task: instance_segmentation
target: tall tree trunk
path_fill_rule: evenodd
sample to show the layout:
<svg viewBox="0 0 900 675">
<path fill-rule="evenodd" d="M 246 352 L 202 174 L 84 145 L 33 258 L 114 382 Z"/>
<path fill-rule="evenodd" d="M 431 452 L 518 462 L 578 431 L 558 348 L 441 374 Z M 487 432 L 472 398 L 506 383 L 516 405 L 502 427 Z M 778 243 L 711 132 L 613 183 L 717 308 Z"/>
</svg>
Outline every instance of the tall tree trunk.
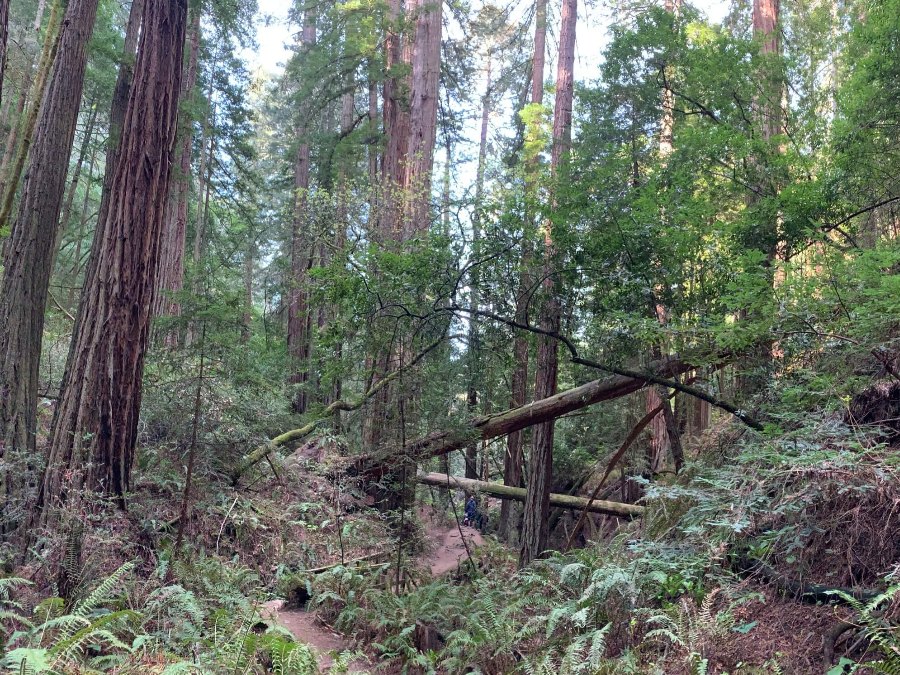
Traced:
<svg viewBox="0 0 900 675">
<path fill-rule="evenodd" d="M 181 312 L 180 302 L 172 296 L 182 291 L 184 280 L 184 262 L 189 204 L 193 142 L 193 121 L 190 107 L 197 81 L 201 32 L 200 20 L 202 12 L 198 6 L 193 11 L 187 38 L 188 45 L 180 94 L 180 105 L 176 154 L 178 168 L 173 177 L 174 182 L 169 201 L 160 259 L 159 284 L 154 316 L 179 316 Z M 173 332 L 166 339 L 174 341 L 177 335 Z"/>
<path fill-rule="evenodd" d="M 547 0 L 537 0 L 535 7 L 535 29 L 531 76 L 530 103 L 540 106 L 543 102 L 547 20 Z M 510 407 L 518 407 L 524 405 L 527 399 L 529 372 L 529 340 L 526 334 L 519 332 L 515 335 L 513 347 L 513 368 Z M 523 240 L 519 276 L 519 284 L 516 296 L 515 320 L 525 325 L 528 321 L 528 309 L 531 297 L 531 273 L 532 259 L 528 237 L 530 225 L 526 225 Z M 504 484 L 514 487 L 521 487 L 523 480 L 524 435 L 520 430 L 510 434 L 507 440 L 507 450 L 504 456 Z M 521 527 L 521 508 L 519 504 L 502 502 L 499 526 L 499 535 L 514 547 L 519 546 L 518 538 Z M 525 190 L 531 190 L 533 181 L 529 180 Z"/>
<path fill-rule="evenodd" d="M 125 41 L 110 108 L 109 127 L 109 136 L 107 141 L 104 173 L 99 211 L 83 285 L 87 289 L 95 283 L 94 279 L 100 257 L 100 250 L 105 237 L 105 228 L 109 210 L 112 186 L 119 155 L 121 138 L 134 72 L 134 59 L 137 49 L 139 36 L 144 14 L 145 0 L 133 0 L 126 29 Z M 73 335 L 78 335 L 80 331 L 80 324 L 76 321 Z M 74 340 L 70 345 L 69 361 L 73 358 L 71 352 L 74 347 Z M 77 320 L 82 316 L 78 313 Z"/>
<path fill-rule="evenodd" d="M 428 231 L 429 227 L 433 163 L 436 135 L 441 46 L 442 10 L 442 0 L 419 0 L 414 44 L 409 108 L 410 134 L 404 172 L 404 195 L 407 205 L 403 229 L 403 239 L 408 240 Z"/>
<path fill-rule="evenodd" d="M 10 0 L 0 0 L 0 93 L 1 95 L 7 57 L 8 30 L 9 8 Z"/>
<path fill-rule="evenodd" d="M 756 111 L 758 128 L 762 139 L 768 142 L 780 134 L 782 123 L 782 98 L 784 90 L 784 82 L 778 57 L 781 53 L 780 26 L 780 0 L 753 0 L 753 35 L 760 45 L 762 65 L 758 75 L 760 82 Z M 778 248 L 778 215 L 766 207 L 757 210 L 757 221 L 746 235 L 745 247 L 763 252 L 762 273 L 766 278 L 766 284 L 774 290 L 775 278 L 774 271 Z M 750 347 L 737 384 L 746 404 L 763 391 L 767 384 L 772 365 L 772 343 L 770 339 L 763 338 L 756 344 Z M 764 156 L 771 150 L 767 147 L 762 157 L 758 157 L 754 163 L 757 171 L 757 189 L 748 197 L 748 205 L 752 207 L 761 201 L 760 195 L 774 196 L 778 193 L 779 172 Z M 742 318 L 746 320 L 765 320 L 758 313 L 742 312 Z"/>
<path fill-rule="evenodd" d="M 48 460 L 39 501 L 46 519 L 50 506 L 64 503 L 71 492 L 83 487 L 115 495 L 122 506 L 130 484 L 141 400 L 144 355 L 147 347 L 161 236 L 166 209 L 176 130 L 177 112 L 187 14 L 186 0 L 155 0 L 145 4 L 138 55 L 118 149 L 105 225 L 97 229 L 104 233 L 91 283 L 85 287 L 79 309 L 79 330 L 75 335 L 66 368 L 63 389 L 52 425 Z"/>
<path fill-rule="evenodd" d="M 9 108 L 4 105 L 4 126 L 9 128 L 2 160 L 0 164 L 0 195 L 5 194 L 9 166 L 15 152 L 20 125 L 24 119 L 24 113 L 29 100 L 29 94 L 32 89 L 35 73 L 35 60 L 39 54 L 32 54 L 24 70 L 21 81 L 18 87 L 18 97 L 16 115 L 11 121 L 9 117 Z M 32 29 L 39 41 L 39 36 L 42 25 L 45 8 L 45 0 L 40 0 L 37 9 Z M 55 21 L 54 17 L 58 16 L 58 11 L 51 16 L 51 20 L 48 25 L 48 32 L 45 36 L 40 54 L 43 55 L 45 50 L 51 46 L 49 33 Z M 24 28 L 20 37 L 25 34 Z"/>
<path fill-rule="evenodd" d="M 472 222 L 472 247 L 471 252 L 472 260 L 477 262 L 480 258 L 481 244 L 481 212 L 483 205 L 489 124 L 492 102 L 492 52 L 490 48 L 487 55 L 485 92 L 482 98 L 482 108 L 478 160 L 476 172 L 475 201 Z M 477 413 L 478 395 L 478 387 L 480 380 L 480 334 L 478 317 L 474 315 L 469 317 L 468 356 L 468 384 L 467 401 L 469 414 L 473 416 Z M 473 441 L 467 448 L 466 457 L 465 478 L 478 478 L 477 442 Z M 471 302 L 474 309 L 478 310 L 480 306 L 480 277 L 477 265 L 472 268 L 471 289 Z"/>
<path fill-rule="evenodd" d="M 9 461 L 8 453 L 30 456 L 36 451 L 36 432 L 37 385 L 45 314 L 67 172 L 75 132 L 87 61 L 87 44 L 93 30 L 98 0 L 71 0 L 66 13 L 66 29 L 61 36 L 61 49 L 53 67 L 37 126 L 17 217 L 4 256 L 4 273 L 0 295 L 0 450 Z"/>
<path fill-rule="evenodd" d="M 663 64 L 664 85 L 662 93 L 659 141 L 659 150 L 660 162 L 665 166 L 673 150 L 674 128 L 674 93 L 669 84 L 673 71 L 671 64 Z M 658 472 L 671 446 L 666 421 L 663 415 L 657 415 L 649 424 L 650 441 L 647 457 L 648 471 L 651 476 Z M 666 393 L 654 387 L 646 389 L 645 400 L 645 412 L 656 410 L 661 404 L 669 405 L 666 399 L 660 397 Z M 665 0 L 665 10 L 676 17 L 680 9 L 681 0 Z M 654 304 L 651 308 L 660 324 L 664 323 L 665 309 Z M 652 355 L 657 356 L 662 352 L 658 350 Z M 665 221 L 666 215 L 663 210 L 662 217 Z"/>
<path fill-rule="evenodd" d="M 403 0 L 389 0 L 389 26 L 385 41 L 385 67 L 387 74 L 383 87 L 383 111 L 386 145 L 382 162 L 382 207 L 376 241 L 383 244 L 402 240 L 402 210 L 399 206 L 402 188 L 404 184 L 404 160 L 407 156 L 410 124 L 410 114 L 408 109 L 410 84 L 408 75 L 398 75 L 398 70 L 411 65 L 412 43 L 408 37 L 404 38 L 401 32 L 403 21 Z"/>
<path fill-rule="evenodd" d="M 11 133 L 3 163 L 0 172 L 2 176 L 3 194 L 0 204 L 0 230 L 10 221 L 18 187 L 21 180 L 42 105 L 45 98 L 45 91 L 49 76 L 55 64 L 60 40 L 64 31 L 60 30 L 61 9 L 59 0 L 52 7 L 41 57 L 28 99 L 32 105 L 24 113 L 16 127 L 17 135 Z M 17 137 L 21 139 L 18 148 L 13 151 Z"/>
<path fill-rule="evenodd" d="M 781 54 L 780 25 L 780 0 L 753 0 L 753 37 L 760 41 L 761 53 L 765 56 L 776 57 Z M 778 68 L 773 68 L 771 64 L 766 64 L 766 71 L 763 75 L 763 98 L 760 108 L 762 133 L 765 140 L 769 140 L 779 134 L 781 129 L 781 104 L 783 83 Z"/>
<path fill-rule="evenodd" d="M 388 26 L 385 38 L 385 79 L 382 92 L 382 109 L 385 149 L 382 156 L 380 182 L 381 193 L 377 212 L 377 222 L 370 229 L 371 240 L 380 246 L 396 248 L 396 243 L 402 241 L 402 194 L 404 161 L 409 141 L 409 113 L 407 103 L 409 87 L 409 76 L 397 72 L 411 63 L 412 43 L 402 32 L 404 15 L 403 0 L 388 0 Z M 370 402 L 363 421 L 362 438 L 364 448 L 372 452 L 382 443 L 388 424 L 392 387 L 387 386 L 380 389 Z M 373 386 L 389 373 L 398 368 L 396 346 L 381 346 L 376 356 L 367 359 L 366 368 Z M 372 101 L 370 92 L 370 113 Z"/>
<path fill-rule="evenodd" d="M 306 411 L 309 401 L 309 381 L 312 350 L 313 317 L 309 301 L 309 271 L 312 267 L 314 243 L 309 231 L 308 194 L 310 183 L 310 148 L 307 136 L 309 132 L 307 124 L 310 109 L 299 110 L 297 134 L 299 142 L 294 163 L 294 209 L 290 245 L 290 276 L 288 286 L 288 308 L 287 345 L 290 362 L 289 384 L 293 385 L 292 410 L 300 415 Z M 316 17 L 312 7 L 309 3 L 305 9 L 300 48 L 303 55 L 310 51 L 316 41 Z"/>
<path fill-rule="evenodd" d="M 523 539 L 520 551 L 520 565 L 526 565 L 546 551 L 549 534 L 549 497 L 552 479 L 554 420 L 535 426 L 532 452 L 528 468 L 527 493 L 524 509 Z M 553 127 L 553 143 L 551 153 L 551 172 L 553 180 L 557 179 L 570 150 L 574 79 L 575 34 L 577 19 L 577 0 L 563 0 L 562 7 Z M 541 325 L 545 331 L 558 332 L 560 327 L 560 305 L 553 278 L 556 254 L 551 222 L 547 219 L 544 223 L 544 279 L 543 284 L 544 304 Z M 535 397 L 539 399 L 555 395 L 557 387 L 558 357 L 558 342 L 544 334 L 539 338 L 535 384 Z"/>
</svg>

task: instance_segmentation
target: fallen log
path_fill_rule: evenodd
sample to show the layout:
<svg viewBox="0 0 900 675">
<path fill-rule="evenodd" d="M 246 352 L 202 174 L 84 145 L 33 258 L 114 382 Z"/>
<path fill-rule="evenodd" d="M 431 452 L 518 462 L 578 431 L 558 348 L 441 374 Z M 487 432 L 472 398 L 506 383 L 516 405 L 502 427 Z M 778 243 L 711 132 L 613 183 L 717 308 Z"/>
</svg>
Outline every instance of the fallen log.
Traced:
<svg viewBox="0 0 900 675">
<path fill-rule="evenodd" d="M 458 477 L 437 473 L 426 473 L 417 475 L 417 482 L 421 484 L 443 487 L 449 486 L 460 489 L 479 492 L 503 499 L 525 501 L 526 489 L 508 486 L 502 484 Z M 635 518 L 643 516 L 644 508 L 638 505 L 598 500 L 590 500 L 580 497 L 551 493 L 550 498 L 550 506 L 555 507 L 576 510 L 585 510 L 591 512 L 617 516 L 625 518 Z"/>
<path fill-rule="evenodd" d="M 475 440 L 489 440 L 551 420 L 600 402 L 619 398 L 640 390 L 647 384 L 647 380 L 628 376 L 614 376 L 596 380 L 520 407 L 489 415 L 476 417 L 459 429 L 438 431 L 408 442 L 406 446 L 406 454 L 417 461 L 446 454 L 463 447 Z M 668 359 L 651 363 L 647 370 L 655 377 L 674 377 L 693 369 L 692 365 L 676 359 Z M 353 461 L 358 473 L 367 473 L 369 469 L 379 466 L 384 461 L 379 455 L 363 455 Z M 392 453 L 396 458 L 396 450 L 392 448 Z"/>
</svg>

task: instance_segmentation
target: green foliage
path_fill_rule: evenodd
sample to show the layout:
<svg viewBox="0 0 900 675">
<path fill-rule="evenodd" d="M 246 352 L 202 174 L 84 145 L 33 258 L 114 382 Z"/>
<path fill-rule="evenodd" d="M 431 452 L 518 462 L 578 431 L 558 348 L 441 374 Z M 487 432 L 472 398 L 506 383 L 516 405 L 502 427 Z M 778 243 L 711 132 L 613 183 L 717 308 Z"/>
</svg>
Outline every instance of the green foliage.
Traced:
<svg viewBox="0 0 900 675">
<path fill-rule="evenodd" d="M 848 659 L 843 659 L 844 664 L 837 664 L 845 668 L 842 672 L 857 672 L 860 668 L 871 669 L 872 672 L 887 675 L 897 675 L 900 671 L 900 627 L 885 615 L 885 611 L 895 604 L 900 594 L 900 585 L 891 587 L 864 603 L 842 591 L 836 591 L 835 595 L 843 599 L 853 610 L 864 636 L 869 640 L 877 657 L 873 662 L 868 660 L 861 664 L 854 664 Z"/>
</svg>

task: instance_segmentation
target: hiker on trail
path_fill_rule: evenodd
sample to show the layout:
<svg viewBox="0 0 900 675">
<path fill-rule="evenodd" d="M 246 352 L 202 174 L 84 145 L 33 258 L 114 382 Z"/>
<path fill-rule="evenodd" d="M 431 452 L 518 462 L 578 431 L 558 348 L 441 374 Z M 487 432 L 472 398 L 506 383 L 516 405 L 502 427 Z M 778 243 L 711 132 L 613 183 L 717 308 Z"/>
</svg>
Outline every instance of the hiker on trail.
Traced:
<svg viewBox="0 0 900 675">
<path fill-rule="evenodd" d="M 474 526 L 477 516 L 477 504 L 474 495 L 469 495 L 465 505 L 465 515 L 463 524 L 469 526 Z"/>
</svg>

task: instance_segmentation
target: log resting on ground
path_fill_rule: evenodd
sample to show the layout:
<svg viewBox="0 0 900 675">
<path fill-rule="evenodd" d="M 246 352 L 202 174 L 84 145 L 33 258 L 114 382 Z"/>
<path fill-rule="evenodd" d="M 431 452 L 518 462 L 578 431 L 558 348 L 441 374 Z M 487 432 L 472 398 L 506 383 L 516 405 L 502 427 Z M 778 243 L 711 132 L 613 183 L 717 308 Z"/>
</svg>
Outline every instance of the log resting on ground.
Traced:
<svg viewBox="0 0 900 675">
<path fill-rule="evenodd" d="M 502 484 L 458 477 L 437 473 L 426 473 L 417 475 L 417 483 L 441 487 L 449 487 L 487 494 L 498 498 L 519 501 L 524 501 L 527 489 L 508 486 Z M 581 510 L 626 518 L 637 518 L 643 515 L 644 507 L 638 505 L 598 500 L 591 501 L 581 497 L 551 493 L 550 498 L 550 506 L 555 507 L 576 510 Z"/>
</svg>

